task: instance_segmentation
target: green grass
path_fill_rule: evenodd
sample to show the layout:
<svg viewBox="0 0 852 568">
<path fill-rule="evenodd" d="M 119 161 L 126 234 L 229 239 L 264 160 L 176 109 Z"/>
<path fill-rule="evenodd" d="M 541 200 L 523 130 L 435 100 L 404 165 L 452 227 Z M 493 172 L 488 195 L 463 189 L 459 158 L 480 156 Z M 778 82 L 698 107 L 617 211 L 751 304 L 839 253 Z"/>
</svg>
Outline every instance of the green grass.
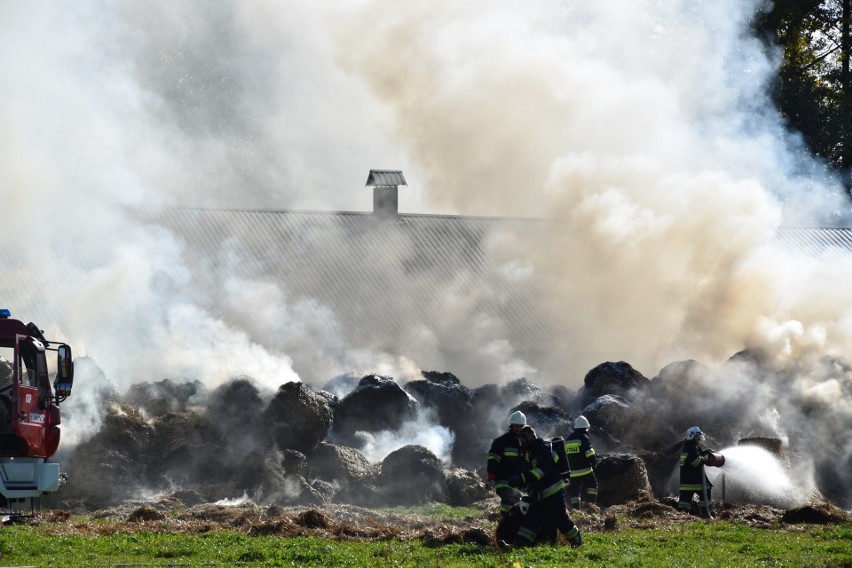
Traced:
<svg viewBox="0 0 852 568">
<path fill-rule="evenodd" d="M 426 545 L 418 541 L 374 541 L 340 542 L 317 538 L 279 538 L 271 536 L 251 536 L 222 531 L 199 534 L 171 534 L 143 531 L 105 536 L 57 536 L 56 527 L 17 525 L 0 527 L 0 566 L 86 567 L 131 565 L 158 566 L 259 566 L 314 567 L 350 566 L 405 567 L 485 567 L 632 566 L 831 567 L 852 566 L 852 524 L 825 527 L 811 526 L 788 530 L 767 530 L 719 521 L 710 523 L 697 521 L 662 529 L 642 529 L 624 528 L 609 532 L 585 533 L 585 546 L 578 549 L 561 546 L 542 546 L 514 551 L 502 556 L 493 548 L 470 544 Z"/>
</svg>

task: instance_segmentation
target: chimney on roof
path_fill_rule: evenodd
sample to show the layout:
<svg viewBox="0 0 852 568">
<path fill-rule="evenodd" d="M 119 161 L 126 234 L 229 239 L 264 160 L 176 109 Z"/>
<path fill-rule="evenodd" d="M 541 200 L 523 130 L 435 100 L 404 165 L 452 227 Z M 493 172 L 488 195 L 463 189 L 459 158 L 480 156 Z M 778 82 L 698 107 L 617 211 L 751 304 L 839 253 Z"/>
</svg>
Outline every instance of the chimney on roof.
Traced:
<svg viewBox="0 0 852 568">
<path fill-rule="evenodd" d="M 402 171 L 396 170 L 370 170 L 366 184 L 367 187 L 371 186 L 374 188 L 373 197 L 373 214 L 381 218 L 396 218 L 398 215 L 398 186 L 407 184 L 403 176 Z"/>
</svg>

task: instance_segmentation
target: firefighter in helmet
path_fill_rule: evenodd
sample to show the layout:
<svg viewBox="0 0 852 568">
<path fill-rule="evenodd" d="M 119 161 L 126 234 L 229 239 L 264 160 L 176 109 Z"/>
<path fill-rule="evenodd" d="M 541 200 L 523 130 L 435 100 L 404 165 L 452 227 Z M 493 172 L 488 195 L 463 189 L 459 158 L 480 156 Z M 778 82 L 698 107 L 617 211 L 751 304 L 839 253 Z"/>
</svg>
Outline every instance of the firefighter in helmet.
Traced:
<svg viewBox="0 0 852 568">
<path fill-rule="evenodd" d="M 571 545 L 577 547 L 583 544 L 581 533 L 568 515 L 565 505 L 563 475 L 568 472 L 564 459 L 551 443 L 537 437 L 534 429 L 530 426 L 525 426 L 522 431 L 529 459 L 527 469 L 518 476 L 510 480 L 511 484 L 525 488 L 529 502 L 529 506 L 513 543 L 500 542 L 500 547 L 527 546 L 533 545 L 546 529 L 557 530 L 565 536 Z"/>
<path fill-rule="evenodd" d="M 569 487 L 570 505 L 572 509 L 579 509 L 583 500 L 588 504 L 595 504 L 598 492 L 598 485 L 594 470 L 598 459 L 587 432 L 591 424 L 582 414 L 574 420 L 574 429 L 565 440 L 565 449 L 570 469 L 570 483 Z"/>
<path fill-rule="evenodd" d="M 487 476 L 486 485 L 489 489 L 493 488 L 501 499 L 500 511 L 501 515 L 506 515 L 511 508 L 520 500 L 521 495 L 519 490 L 508 483 L 509 479 L 521 473 L 525 466 L 525 458 L 520 431 L 526 424 L 526 416 L 520 411 L 514 411 L 509 418 L 509 427 L 507 432 L 494 440 L 489 451 L 487 461 Z"/>
<path fill-rule="evenodd" d="M 680 480 L 678 509 L 689 513 L 692 508 L 693 496 L 697 494 L 702 517 L 712 518 L 711 505 L 711 493 L 712 485 L 705 474 L 704 465 L 707 461 L 707 451 L 702 448 L 700 444 L 704 439 L 704 434 L 697 425 L 687 429 L 686 437 L 680 455 Z"/>
</svg>

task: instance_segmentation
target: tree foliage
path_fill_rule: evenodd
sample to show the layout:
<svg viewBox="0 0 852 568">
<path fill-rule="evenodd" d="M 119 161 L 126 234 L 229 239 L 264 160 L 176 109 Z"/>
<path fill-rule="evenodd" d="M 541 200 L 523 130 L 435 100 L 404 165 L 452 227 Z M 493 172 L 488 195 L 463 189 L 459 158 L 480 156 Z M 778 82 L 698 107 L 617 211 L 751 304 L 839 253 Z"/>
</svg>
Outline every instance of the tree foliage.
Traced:
<svg viewBox="0 0 852 568">
<path fill-rule="evenodd" d="M 759 15 L 755 23 L 755 30 L 768 44 L 783 51 L 783 62 L 772 92 L 773 99 L 790 127 L 801 132 L 807 145 L 814 154 L 824 159 L 841 174 L 849 189 L 852 169 L 852 76 L 849 67 L 850 43 L 850 0 L 774 0 L 770 8 Z"/>
</svg>

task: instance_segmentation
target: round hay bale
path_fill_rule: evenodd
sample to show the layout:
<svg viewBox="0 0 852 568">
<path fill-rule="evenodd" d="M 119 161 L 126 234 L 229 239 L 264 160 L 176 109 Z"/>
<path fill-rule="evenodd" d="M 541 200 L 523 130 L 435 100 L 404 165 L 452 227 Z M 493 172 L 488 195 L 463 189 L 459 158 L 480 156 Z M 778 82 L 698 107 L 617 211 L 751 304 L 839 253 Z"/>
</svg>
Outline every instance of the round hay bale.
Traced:
<svg viewBox="0 0 852 568">
<path fill-rule="evenodd" d="M 262 422 L 266 424 L 271 438 L 280 449 L 292 449 L 309 454 L 327 435 L 332 423 L 332 413 L 326 398 L 320 396 L 304 383 L 298 382 L 289 382 L 281 386 L 263 414 Z"/>
<path fill-rule="evenodd" d="M 653 498 L 653 491 L 648 479 L 644 461 L 640 457 L 624 454 L 602 455 L 595 470 L 599 486 L 598 505 L 604 507 L 640 500 Z"/>
<path fill-rule="evenodd" d="M 440 460 L 427 448 L 417 445 L 408 445 L 388 454 L 381 464 L 381 482 L 386 491 L 388 498 L 388 504 L 409 505 L 432 502 L 447 503 L 447 478 Z"/>
<path fill-rule="evenodd" d="M 466 506 L 489 498 L 489 492 L 481 478 L 474 472 L 460 468 L 454 468 L 447 473 L 447 490 L 448 504 L 455 506 Z"/>
</svg>

